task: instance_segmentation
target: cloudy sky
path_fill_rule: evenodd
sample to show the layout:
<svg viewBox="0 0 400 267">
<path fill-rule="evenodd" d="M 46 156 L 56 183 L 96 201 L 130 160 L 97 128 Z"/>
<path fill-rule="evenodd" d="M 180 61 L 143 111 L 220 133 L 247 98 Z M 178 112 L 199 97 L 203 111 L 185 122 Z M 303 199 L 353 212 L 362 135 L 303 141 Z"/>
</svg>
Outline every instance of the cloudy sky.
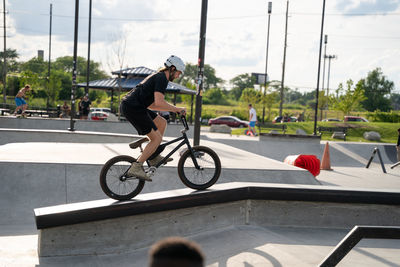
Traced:
<svg viewBox="0 0 400 267">
<path fill-rule="evenodd" d="M 91 59 L 102 63 L 102 68 L 108 72 L 119 68 L 121 64 L 125 67 L 145 66 L 156 70 L 170 54 L 179 55 L 186 62 L 196 64 L 198 56 L 201 4 L 201 0 L 92 0 L 93 9 Z M 356 81 L 367 76 L 368 72 L 380 67 L 387 78 L 395 82 L 396 92 L 400 92 L 400 32 L 398 28 L 400 24 L 400 0 L 326 0 L 326 4 L 324 34 L 328 35 L 327 54 L 338 56 L 331 61 L 330 80 L 330 88 L 336 88 L 338 84 L 351 78 Z M 268 0 L 251 0 L 247 1 L 227 0 L 208 0 L 208 14 L 205 62 L 216 69 L 216 75 L 227 81 L 240 74 L 256 72 L 263 73 L 266 65 L 267 15 Z M 50 5 L 53 4 L 52 59 L 62 56 L 73 55 L 73 43 L 75 0 L 6 0 L 7 20 L 7 47 L 16 49 L 22 60 L 27 60 L 37 55 L 37 50 L 44 50 L 46 60 L 48 56 Z M 322 0 L 290 0 L 289 8 L 288 33 L 285 78 L 285 85 L 305 91 L 313 90 L 317 85 L 318 58 L 321 26 Z M 284 44 L 285 16 L 287 0 L 272 0 L 268 68 L 270 79 L 281 81 Z M 89 0 L 80 0 L 78 56 L 87 57 Z M 321 84 L 323 65 L 321 63 Z M 325 79 L 325 89 L 327 82 L 327 73 Z"/>
</svg>

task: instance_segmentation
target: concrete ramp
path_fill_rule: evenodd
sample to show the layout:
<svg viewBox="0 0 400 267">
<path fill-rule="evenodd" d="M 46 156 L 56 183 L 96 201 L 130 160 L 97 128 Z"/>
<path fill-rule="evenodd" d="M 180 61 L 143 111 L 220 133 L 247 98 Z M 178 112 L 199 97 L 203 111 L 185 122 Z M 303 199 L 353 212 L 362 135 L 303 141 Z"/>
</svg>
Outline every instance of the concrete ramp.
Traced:
<svg viewBox="0 0 400 267">
<path fill-rule="evenodd" d="M 34 223 L 32 214 L 32 210 L 38 207 L 102 199 L 106 197 L 99 186 L 99 174 L 104 163 L 114 156 L 123 154 L 138 157 L 139 151 L 130 149 L 126 143 L 103 144 L 89 143 L 53 143 L 34 142 L 30 143 L 12 143 L 0 146 L 0 173 L 4 186 L 0 188 L 0 224 L 29 224 Z M 238 182 L 255 182 L 305 184 L 321 184 L 308 171 L 295 167 L 251 153 L 213 142 L 204 142 L 203 144 L 213 148 L 221 158 L 222 170 L 220 178 L 217 183 Z M 180 180 L 176 168 L 179 159 L 176 155 L 172 163 L 159 169 L 151 182 L 146 183 L 141 194 L 153 192 L 186 188 Z"/>
<path fill-rule="evenodd" d="M 400 221 L 400 191 L 391 191 L 387 192 L 374 190 L 366 191 L 351 189 L 341 189 L 323 186 L 254 184 L 248 183 L 229 183 L 217 185 L 211 190 L 197 192 L 187 189 L 145 194 L 132 201 L 118 202 L 109 199 L 35 209 L 35 218 L 37 227 L 40 231 L 39 238 L 39 256 L 50 256 L 87 255 L 110 253 L 121 253 L 146 247 L 161 238 L 172 235 L 187 236 L 239 226 L 249 225 L 260 226 L 280 226 L 340 228 L 351 228 L 355 225 L 398 225 Z"/>
</svg>

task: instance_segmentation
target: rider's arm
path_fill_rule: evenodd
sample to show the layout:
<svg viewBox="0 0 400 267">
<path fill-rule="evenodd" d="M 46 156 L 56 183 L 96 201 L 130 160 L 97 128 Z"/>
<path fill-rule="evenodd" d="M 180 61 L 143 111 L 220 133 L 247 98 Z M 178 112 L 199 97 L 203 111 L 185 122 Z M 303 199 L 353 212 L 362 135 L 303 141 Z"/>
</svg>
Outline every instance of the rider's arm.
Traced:
<svg viewBox="0 0 400 267">
<path fill-rule="evenodd" d="M 164 94 L 161 93 L 156 91 L 155 93 L 154 91 L 154 101 L 148 108 L 152 109 L 153 110 L 164 111 L 177 112 L 182 113 L 180 112 L 187 110 L 184 108 L 182 108 L 174 106 L 165 101 Z"/>
</svg>

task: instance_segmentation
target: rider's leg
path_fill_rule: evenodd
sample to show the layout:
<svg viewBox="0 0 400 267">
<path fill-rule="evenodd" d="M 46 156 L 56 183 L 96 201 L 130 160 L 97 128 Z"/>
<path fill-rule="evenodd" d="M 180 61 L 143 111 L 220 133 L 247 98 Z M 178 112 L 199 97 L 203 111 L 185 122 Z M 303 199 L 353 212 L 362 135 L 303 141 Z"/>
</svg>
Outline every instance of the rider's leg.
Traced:
<svg viewBox="0 0 400 267">
<path fill-rule="evenodd" d="M 143 163 L 153 154 L 161 143 L 162 139 L 162 135 L 161 134 L 158 130 L 156 132 L 153 128 L 150 133 L 147 134 L 148 137 L 150 141 L 146 146 L 137 161 Z"/>
<path fill-rule="evenodd" d="M 162 117 L 158 115 L 157 116 L 153 121 L 161 135 L 161 139 L 163 137 L 165 130 L 167 126 L 167 121 Z M 149 162 L 151 166 L 156 166 L 164 157 L 159 154 L 162 152 L 163 148 L 160 150 L 161 149 L 156 149 L 155 153 L 150 156 L 149 157 Z M 165 163 L 169 162 L 173 160 L 172 158 L 168 158 L 166 162 Z"/>
<path fill-rule="evenodd" d="M 162 137 L 159 131 L 157 130 L 152 129 L 150 133 L 147 134 L 147 136 L 150 140 L 149 144 L 147 144 L 142 153 L 139 157 L 136 162 L 133 162 L 129 170 L 128 171 L 128 175 L 135 176 L 142 179 L 149 181 L 153 181 L 148 177 L 147 176 L 143 168 L 143 164 L 154 152 L 160 144 L 162 140 Z"/>
<path fill-rule="evenodd" d="M 165 131 L 167 126 L 167 122 L 164 118 L 159 115 L 157 115 L 157 116 L 153 121 L 156 126 L 158 129 L 162 137 L 163 136 L 164 136 Z"/>
</svg>

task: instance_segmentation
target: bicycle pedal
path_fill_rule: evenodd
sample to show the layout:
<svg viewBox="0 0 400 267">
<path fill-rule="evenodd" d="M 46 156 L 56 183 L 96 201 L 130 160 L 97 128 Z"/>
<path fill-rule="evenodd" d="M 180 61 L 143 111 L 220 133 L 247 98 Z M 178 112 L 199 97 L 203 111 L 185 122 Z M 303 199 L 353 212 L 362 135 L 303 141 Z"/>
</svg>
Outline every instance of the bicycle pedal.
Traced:
<svg viewBox="0 0 400 267">
<path fill-rule="evenodd" d="M 149 178 L 153 176 L 154 176 L 155 172 L 156 172 L 157 168 L 153 166 L 151 166 L 146 172 L 146 173 Z"/>
</svg>

